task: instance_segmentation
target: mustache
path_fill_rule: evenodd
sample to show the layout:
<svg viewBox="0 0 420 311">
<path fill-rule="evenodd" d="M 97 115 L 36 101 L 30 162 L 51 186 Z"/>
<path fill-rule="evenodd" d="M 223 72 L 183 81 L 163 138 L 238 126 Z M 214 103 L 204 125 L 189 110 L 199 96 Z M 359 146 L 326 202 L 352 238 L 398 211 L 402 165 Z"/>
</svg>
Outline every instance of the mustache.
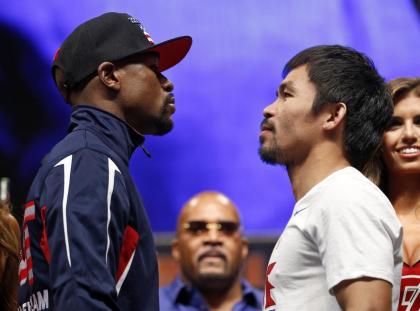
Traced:
<svg viewBox="0 0 420 311">
<path fill-rule="evenodd" d="M 175 104 L 175 97 L 173 93 L 168 93 L 165 98 L 165 105 L 171 104 Z"/>
<path fill-rule="evenodd" d="M 213 248 L 206 249 L 200 252 L 197 257 L 198 261 L 200 261 L 206 257 L 212 256 L 213 257 L 219 257 L 226 261 L 227 259 L 227 257 L 225 253 L 221 250 L 213 247 Z"/>
<path fill-rule="evenodd" d="M 260 129 L 263 130 L 267 130 L 275 132 L 275 128 L 273 124 L 266 118 L 264 118 L 261 123 L 260 125 Z"/>
</svg>

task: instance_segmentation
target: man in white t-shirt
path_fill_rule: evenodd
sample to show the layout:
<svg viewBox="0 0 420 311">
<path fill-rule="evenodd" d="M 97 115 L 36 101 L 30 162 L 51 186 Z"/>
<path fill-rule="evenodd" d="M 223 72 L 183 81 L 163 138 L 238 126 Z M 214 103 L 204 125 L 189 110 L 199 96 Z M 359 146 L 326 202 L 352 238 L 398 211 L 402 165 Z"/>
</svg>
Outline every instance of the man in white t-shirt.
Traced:
<svg viewBox="0 0 420 311">
<path fill-rule="evenodd" d="M 287 63 L 283 71 L 284 79 L 278 88 L 276 101 L 264 109 L 264 119 L 261 125 L 260 144 L 260 157 L 269 164 L 282 164 L 286 166 L 297 202 L 290 219 L 275 247 L 268 265 L 264 304 L 265 311 L 278 310 L 327 310 L 396 310 L 398 298 L 402 264 L 401 248 L 402 230 L 391 204 L 378 188 L 360 173 L 377 148 L 392 116 L 392 101 L 383 79 L 366 56 L 350 48 L 335 46 L 316 46 L 300 52 Z"/>
</svg>

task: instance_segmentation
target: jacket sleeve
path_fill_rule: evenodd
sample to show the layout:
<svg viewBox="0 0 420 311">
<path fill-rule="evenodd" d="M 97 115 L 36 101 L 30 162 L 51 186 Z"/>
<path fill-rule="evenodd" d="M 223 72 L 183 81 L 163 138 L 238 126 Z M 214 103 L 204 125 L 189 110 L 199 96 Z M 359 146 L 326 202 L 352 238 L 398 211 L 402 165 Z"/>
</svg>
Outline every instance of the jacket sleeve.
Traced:
<svg viewBox="0 0 420 311">
<path fill-rule="evenodd" d="M 82 150 L 72 155 L 68 156 L 57 163 L 46 178 L 43 193 L 46 204 L 45 218 L 48 246 L 50 253 L 50 269 L 49 273 L 53 307 L 55 310 L 70 311 L 119 310 L 117 305 L 116 276 L 120 248 L 124 228 L 128 221 L 129 209 L 129 202 L 122 175 L 113 161 L 105 155 L 91 150 Z"/>
</svg>

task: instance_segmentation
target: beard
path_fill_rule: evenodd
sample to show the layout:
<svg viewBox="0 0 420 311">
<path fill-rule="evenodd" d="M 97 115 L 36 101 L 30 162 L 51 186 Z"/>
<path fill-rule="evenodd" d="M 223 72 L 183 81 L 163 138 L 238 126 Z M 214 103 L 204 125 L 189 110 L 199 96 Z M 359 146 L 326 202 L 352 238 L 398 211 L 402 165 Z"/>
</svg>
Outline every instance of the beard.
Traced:
<svg viewBox="0 0 420 311">
<path fill-rule="evenodd" d="M 279 145 L 275 142 L 271 142 L 270 146 L 262 147 L 261 145 L 258 151 L 260 157 L 262 161 L 268 164 L 272 165 L 283 164 L 287 164 L 287 160 L 285 155 L 283 151 Z"/>
<path fill-rule="evenodd" d="M 222 292 L 231 286 L 240 274 L 241 264 L 240 265 L 241 260 L 238 256 L 240 254 L 236 254 L 234 258 L 229 259 L 223 251 L 218 251 L 212 248 L 206 251 L 202 251 L 196 254 L 194 261 L 184 262 L 181 261 L 181 273 L 189 283 L 193 284 L 202 291 Z M 220 257 L 220 261 L 214 262 L 205 260 L 205 256 L 210 252 L 215 255 L 218 253 Z"/>
<path fill-rule="evenodd" d="M 234 277 L 230 275 L 222 274 L 224 275 L 218 274 L 203 274 L 199 275 L 196 281 L 196 286 L 201 290 L 206 290 L 219 291 L 223 292 L 227 288 L 229 288 L 234 281 Z"/>
<path fill-rule="evenodd" d="M 199 271 L 195 279 L 195 283 L 198 288 L 202 291 L 207 291 L 207 290 L 219 292 L 223 292 L 230 288 L 237 278 L 240 273 L 240 266 L 238 266 L 232 270 L 226 266 L 224 271 L 216 272 L 211 272 Z"/>
<path fill-rule="evenodd" d="M 287 164 L 287 159 L 284 151 L 277 142 L 274 137 L 276 132 L 274 127 L 266 119 L 262 121 L 262 125 L 266 126 L 271 132 L 273 137 L 267 138 L 260 137 L 260 146 L 258 151 L 259 155 L 263 162 L 271 165 L 282 164 Z M 267 146 L 263 146 L 266 139 L 271 141 L 266 142 Z"/>
<path fill-rule="evenodd" d="M 165 103 L 162 107 L 160 114 L 160 116 L 154 120 L 154 124 L 156 131 L 155 135 L 160 136 L 162 136 L 168 133 L 172 130 L 174 125 L 172 120 L 171 119 L 171 112 L 169 107 L 169 103 L 165 101 Z"/>
</svg>

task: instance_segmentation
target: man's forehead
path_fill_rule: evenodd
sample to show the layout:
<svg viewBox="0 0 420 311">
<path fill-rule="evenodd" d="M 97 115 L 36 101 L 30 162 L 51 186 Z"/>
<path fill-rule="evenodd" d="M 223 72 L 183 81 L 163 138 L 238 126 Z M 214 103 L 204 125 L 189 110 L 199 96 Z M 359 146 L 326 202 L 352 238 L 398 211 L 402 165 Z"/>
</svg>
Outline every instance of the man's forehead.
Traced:
<svg viewBox="0 0 420 311">
<path fill-rule="evenodd" d="M 295 68 L 288 73 L 285 78 L 284 78 L 282 83 L 286 83 L 288 84 L 293 83 L 291 84 L 296 83 L 301 80 L 309 80 L 309 77 L 307 67 L 306 65 L 302 65 L 296 68 Z"/>
<path fill-rule="evenodd" d="M 183 212 L 183 216 L 184 221 L 197 220 L 211 221 L 220 220 L 238 220 L 238 214 L 233 204 L 226 198 L 222 196 L 217 198 L 205 200 L 201 199 L 193 199 L 185 208 Z"/>
<path fill-rule="evenodd" d="M 213 203 L 220 205 L 226 205 L 230 204 L 230 202 L 228 198 L 220 194 L 207 194 L 209 195 L 204 195 L 195 197 L 190 200 L 188 204 L 192 207 L 196 206 L 200 204 Z"/>
<path fill-rule="evenodd" d="M 281 83 L 279 87 L 279 89 L 283 89 L 287 88 L 292 89 L 297 89 L 302 87 L 306 87 L 309 84 L 313 84 L 309 77 L 306 65 L 302 65 L 290 71 L 286 76 Z"/>
</svg>

